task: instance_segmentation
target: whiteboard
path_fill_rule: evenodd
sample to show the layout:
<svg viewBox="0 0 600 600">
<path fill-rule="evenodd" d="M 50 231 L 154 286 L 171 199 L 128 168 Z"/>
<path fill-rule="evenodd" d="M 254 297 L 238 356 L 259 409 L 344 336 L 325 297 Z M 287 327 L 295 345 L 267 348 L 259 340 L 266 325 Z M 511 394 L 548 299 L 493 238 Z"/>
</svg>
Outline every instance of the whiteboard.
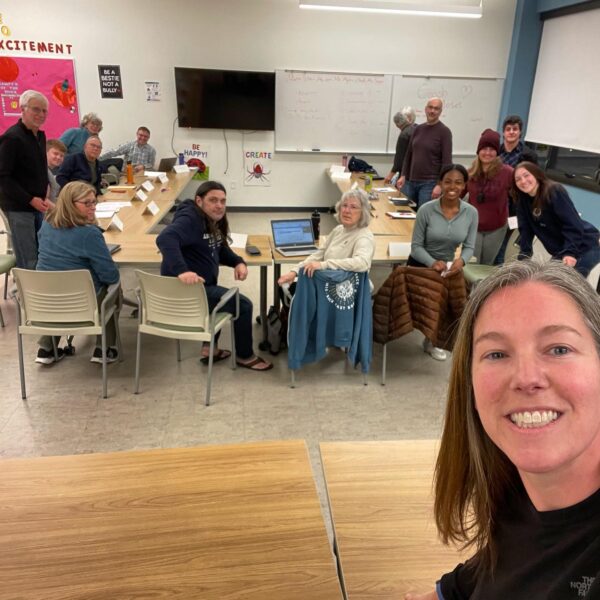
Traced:
<svg viewBox="0 0 600 600">
<path fill-rule="evenodd" d="M 597 107 L 600 90 L 597 58 L 600 52 L 600 8 L 544 21 L 543 31 L 535 76 L 528 120 L 526 139 L 539 143 L 596 153 L 600 153 L 600 112 Z"/>
<path fill-rule="evenodd" d="M 393 77 L 389 75 L 380 75 L 282 70 L 276 72 L 275 149 L 281 151 L 313 151 L 385 153 L 390 125 L 390 106 Z"/>
<path fill-rule="evenodd" d="M 412 106 L 417 114 L 417 123 L 426 122 L 424 109 L 428 99 L 435 96 L 442 98 L 444 103 L 441 121 L 452 130 L 453 142 L 453 155 L 476 155 L 477 142 L 485 128 L 497 129 L 503 80 L 499 79 L 411 76 L 403 75 L 395 75 L 393 79 L 391 117 L 405 106 Z M 388 137 L 387 148 L 388 153 L 394 153 L 399 130 L 394 126 Z"/>
</svg>

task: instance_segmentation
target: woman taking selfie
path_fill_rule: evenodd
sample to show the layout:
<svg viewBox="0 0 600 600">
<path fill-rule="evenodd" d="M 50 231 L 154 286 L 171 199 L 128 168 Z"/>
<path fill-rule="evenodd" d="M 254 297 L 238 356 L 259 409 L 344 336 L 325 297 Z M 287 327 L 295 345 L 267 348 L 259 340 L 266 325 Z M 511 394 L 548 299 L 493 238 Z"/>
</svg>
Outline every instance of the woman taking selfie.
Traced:
<svg viewBox="0 0 600 600">
<path fill-rule="evenodd" d="M 474 556 L 440 579 L 436 590 L 424 595 L 406 594 L 406 600 L 501 600 L 521 598 L 556 600 L 600 598 L 600 321 L 600 302 L 594 290 L 571 268 L 559 262 L 515 261 L 500 268 L 476 287 L 462 316 L 454 352 L 445 421 L 435 474 L 435 516 L 441 539 L 471 548 Z"/>
</svg>

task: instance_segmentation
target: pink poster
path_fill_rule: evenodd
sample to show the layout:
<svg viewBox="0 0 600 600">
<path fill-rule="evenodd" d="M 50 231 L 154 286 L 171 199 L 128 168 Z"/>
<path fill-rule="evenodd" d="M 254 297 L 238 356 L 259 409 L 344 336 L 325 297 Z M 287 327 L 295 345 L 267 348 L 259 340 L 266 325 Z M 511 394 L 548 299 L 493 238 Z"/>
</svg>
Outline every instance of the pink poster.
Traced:
<svg viewBox="0 0 600 600">
<path fill-rule="evenodd" d="M 21 94 L 28 89 L 33 89 L 45 95 L 49 103 L 49 113 L 43 129 L 48 139 L 59 137 L 65 129 L 79 126 L 79 119 L 73 60 L 67 59 L 29 58 L 1 56 L 0 61 L 0 134 L 16 122 L 21 114 L 18 101 Z"/>
</svg>

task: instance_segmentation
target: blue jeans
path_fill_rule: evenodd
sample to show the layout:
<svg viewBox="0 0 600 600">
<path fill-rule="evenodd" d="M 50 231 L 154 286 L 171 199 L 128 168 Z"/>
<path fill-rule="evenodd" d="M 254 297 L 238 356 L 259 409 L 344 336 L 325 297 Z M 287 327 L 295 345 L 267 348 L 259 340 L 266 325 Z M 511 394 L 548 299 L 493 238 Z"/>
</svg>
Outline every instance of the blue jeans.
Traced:
<svg viewBox="0 0 600 600">
<path fill-rule="evenodd" d="M 408 181 L 407 179 L 401 191 L 410 199 L 417 204 L 417 210 L 426 202 L 430 201 L 431 199 L 432 192 L 436 184 L 436 180 L 422 181 Z"/>
<path fill-rule="evenodd" d="M 240 312 L 238 320 L 233 322 L 236 351 L 237 356 L 242 359 L 248 359 L 254 354 L 253 350 L 252 327 L 252 315 L 253 309 L 252 302 L 245 296 L 240 293 Z M 229 289 L 221 286 L 216 285 L 214 286 L 205 286 L 209 308 L 212 311 L 222 297 Z M 235 298 L 231 298 L 220 310 L 223 312 L 227 312 L 235 316 Z"/>
<path fill-rule="evenodd" d="M 592 269 L 596 264 L 600 263 L 600 246 L 596 245 L 589 250 L 580 257 L 577 262 L 574 268 L 578 272 L 584 277 L 588 278 L 587 277 Z"/>
<path fill-rule="evenodd" d="M 43 215 L 37 211 L 33 212 L 21 211 L 7 211 L 6 214 L 11 232 L 13 249 L 15 256 L 17 267 L 26 269 L 35 270 L 38 256 L 38 251 L 37 232 L 43 219 Z"/>
</svg>

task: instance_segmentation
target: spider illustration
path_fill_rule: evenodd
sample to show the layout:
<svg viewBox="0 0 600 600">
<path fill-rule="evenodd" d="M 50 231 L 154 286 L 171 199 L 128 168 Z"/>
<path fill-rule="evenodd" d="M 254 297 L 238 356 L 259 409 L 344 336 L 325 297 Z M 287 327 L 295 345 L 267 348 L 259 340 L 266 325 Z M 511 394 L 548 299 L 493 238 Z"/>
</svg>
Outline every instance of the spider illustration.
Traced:
<svg viewBox="0 0 600 600">
<path fill-rule="evenodd" d="M 253 170 L 247 169 L 248 176 L 247 174 L 246 180 L 247 182 L 255 178 L 261 181 L 269 182 L 269 179 L 265 176 L 270 174 L 270 171 L 264 171 L 263 167 L 259 162 L 255 162 L 252 169 Z"/>
</svg>

